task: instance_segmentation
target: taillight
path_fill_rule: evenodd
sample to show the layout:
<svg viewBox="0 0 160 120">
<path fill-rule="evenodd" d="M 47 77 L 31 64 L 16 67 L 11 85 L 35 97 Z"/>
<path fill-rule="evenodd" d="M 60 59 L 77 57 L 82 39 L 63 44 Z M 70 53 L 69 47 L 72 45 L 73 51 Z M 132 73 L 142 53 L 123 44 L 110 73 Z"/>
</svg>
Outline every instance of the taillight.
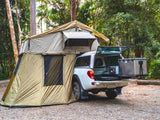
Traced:
<svg viewBox="0 0 160 120">
<path fill-rule="evenodd" d="M 87 72 L 87 75 L 90 77 L 88 78 L 94 79 L 94 72 L 90 70 L 90 71 Z"/>
<path fill-rule="evenodd" d="M 95 85 L 97 83 L 93 82 L 92 81 L 91 85 Z"/>
</svg>

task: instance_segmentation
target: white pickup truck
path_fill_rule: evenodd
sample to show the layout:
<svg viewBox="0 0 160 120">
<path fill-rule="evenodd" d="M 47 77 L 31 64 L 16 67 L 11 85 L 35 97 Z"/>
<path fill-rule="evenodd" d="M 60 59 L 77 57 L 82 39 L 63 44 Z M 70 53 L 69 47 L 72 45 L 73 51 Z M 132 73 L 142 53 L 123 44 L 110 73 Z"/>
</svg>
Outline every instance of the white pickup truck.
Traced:
<svg viewBox="0 0 160 120">
<path fill-rule="evenodd" d="M 121 48 L 117 47 L 99 47 L 97 50 L 97 51 L 88 52 L 81 55 L 76 58 L 73 76 L 72 85 L 72 86 L 76 100 L 78 100 L 89 97 L 88 96 L 88 92 L 92 92 L 92 93 L 96 94 L 101 91 L 104 91 L 108 97 L 108 98 L 112 99 L 121 94 L 121 91 L 122 87 L 127 86 L 130 81 L 129 77 L 124 77 L 120 76 L 119 60 L 120 60 L 124 59 L 121 54 Z M 134 69 L 132 68 L 131 68 L 129 69 Z"/>
</svg>

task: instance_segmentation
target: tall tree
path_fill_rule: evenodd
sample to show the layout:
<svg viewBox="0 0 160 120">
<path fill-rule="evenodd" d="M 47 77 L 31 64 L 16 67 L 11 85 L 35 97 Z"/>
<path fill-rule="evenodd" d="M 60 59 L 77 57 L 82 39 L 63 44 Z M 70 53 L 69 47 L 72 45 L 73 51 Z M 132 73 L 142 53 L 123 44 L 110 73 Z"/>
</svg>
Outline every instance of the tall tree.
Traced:
<svg viewBox="0 0 160 120">
<path fill-rule="evenodd" d="M 17 3 L 17 0 L 15 0 L 16 10 L 16 15 L 17 21 L 18 31 L 19 35 L 18 33 L 19 39 L 18 46 L 20 52 L 22 38 L 22 33 L 20 25 L 20 18 L 19 20 L 20 16 L 19 11 Z"/>
<path fill-rule="evenodd" d="M 36 0 L 30 0 L 30 28 L 31 34 L 30 32 L 31 36 L 36 35 Z"/>
<path fill-rule="evenodd" d="M 6 3 L 7 13 L 8 18 L 9 22 L 11 37 L 13 50 L 14 52 L 15 61 L 17 64 L 18 60 L 18 53 L 17 44 L 15 36 L 15 32 L 12 18 L 11 10 L 9 0 L 5 0 Z"/>
<path fill-rule="evenodd" d="M 70 4 L 70 11 L 71 21 L 77 20 L 76 19 L 77 12 L 78 4 L 78 0 L 69 0 Z"/>
</svg>

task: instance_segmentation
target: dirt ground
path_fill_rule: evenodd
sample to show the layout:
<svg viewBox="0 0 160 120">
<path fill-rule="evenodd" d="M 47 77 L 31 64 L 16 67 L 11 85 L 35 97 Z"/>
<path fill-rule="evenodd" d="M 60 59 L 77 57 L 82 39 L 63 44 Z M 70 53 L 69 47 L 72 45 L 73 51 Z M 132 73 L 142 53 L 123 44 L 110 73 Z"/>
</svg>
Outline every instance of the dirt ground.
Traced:
<svg viewBox="0 0 160 120">
<path fill-rule="evenodd" d="M 19 108 L 10 108 L 2 106 L 0 106 L 0 120 L 160 120 L 160 86 L 152 85 L 142 85 L 132 84 L 125 87 L 123 89 L 123 94 L 119 96 L 115 99 L 114 100 L 110 100 L 106 97 L 104 93 L 100 93 L 96 95 L 91 95 L 89 99 L 69 104 L 70 105 L 61 105 L 45 106 L 41 107 Z M 6 87 L 4 86 L 0 88 L 0 98 L 2 97 Z"/>
</svg>

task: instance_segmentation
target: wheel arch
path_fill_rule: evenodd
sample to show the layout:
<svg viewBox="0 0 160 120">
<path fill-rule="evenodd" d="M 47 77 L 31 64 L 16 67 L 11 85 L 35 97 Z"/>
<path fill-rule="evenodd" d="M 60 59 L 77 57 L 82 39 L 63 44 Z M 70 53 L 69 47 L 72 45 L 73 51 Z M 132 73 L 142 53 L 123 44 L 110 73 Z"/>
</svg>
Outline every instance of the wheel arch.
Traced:
<svg viewBox="0 0 160 120">
<path fill-rule="evenodd" d="M 84 90 L 84 89 L 78 76 L 79 75 L 74 74 L 72 80 L 72 85 L 74 81 L 75 83 L 77 81 L 80 85 L 83 90 Z"/>
</svg>

